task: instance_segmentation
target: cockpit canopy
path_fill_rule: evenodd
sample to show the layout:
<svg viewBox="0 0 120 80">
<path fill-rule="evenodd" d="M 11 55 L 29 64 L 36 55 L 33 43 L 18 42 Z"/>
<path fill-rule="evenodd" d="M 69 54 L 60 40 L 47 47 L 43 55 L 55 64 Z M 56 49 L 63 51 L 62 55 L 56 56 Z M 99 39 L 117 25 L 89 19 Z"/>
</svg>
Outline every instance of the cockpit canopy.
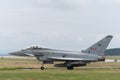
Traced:
<svg viewBox="0 0 120 80">
<path fill-rule="evenodd" d="M 39 50 L 37 49 L 41 50 L 42 48 L 42 50 L 47 49 L 49 48 L 44 48 L 37 46 L 33 46 L 29 47 L 21 50 Z"/>
<path fill-rule="evenodd" d="M 32 46 L 28 48 L 25 49 L 27 50 L 31 49 L 29 50 L 38 49 L 43 49 L 41 47 L 37 46 Z"/>
</svg>

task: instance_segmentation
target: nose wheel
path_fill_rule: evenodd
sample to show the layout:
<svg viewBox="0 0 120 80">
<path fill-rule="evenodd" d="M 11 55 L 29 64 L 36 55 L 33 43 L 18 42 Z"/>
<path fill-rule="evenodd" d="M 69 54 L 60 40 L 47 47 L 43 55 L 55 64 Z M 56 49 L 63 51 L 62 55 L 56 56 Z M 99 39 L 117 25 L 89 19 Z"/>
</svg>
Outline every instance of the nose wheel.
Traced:
<svg viewBox="0 0 120 80">
<path fill-rule="evenodd" d="M 40 69 L 43 70 L 45 69 L 44 64 L 44 62 L 42 62 L 42 67 L 41 65 Z"/>
<path fill-rule="evenodd" d="M 42 65 L 40 69 L 43 70 L 46 68 L 43 66 Z"/>
</svg>

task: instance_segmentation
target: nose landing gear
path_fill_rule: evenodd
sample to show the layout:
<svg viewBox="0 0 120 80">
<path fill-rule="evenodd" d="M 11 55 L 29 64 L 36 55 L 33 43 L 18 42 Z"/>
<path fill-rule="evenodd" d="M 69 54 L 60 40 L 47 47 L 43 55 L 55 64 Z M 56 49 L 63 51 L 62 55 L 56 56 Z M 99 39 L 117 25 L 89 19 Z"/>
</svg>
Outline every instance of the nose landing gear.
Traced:
<svg viewBox="0 0 120 80">
<path fill-rule="evenodd" d="M 44 64 L 44 62 L 42 62 L 42 67 L 41 65 L 40 69 L 43 70 L 45 69 Z"/>
<path fill-rule="evenodd" d="M 42 67 L 39 69 L 44 70 L 45 69 L 44 66 L 40 66 Z"/>
</svg>

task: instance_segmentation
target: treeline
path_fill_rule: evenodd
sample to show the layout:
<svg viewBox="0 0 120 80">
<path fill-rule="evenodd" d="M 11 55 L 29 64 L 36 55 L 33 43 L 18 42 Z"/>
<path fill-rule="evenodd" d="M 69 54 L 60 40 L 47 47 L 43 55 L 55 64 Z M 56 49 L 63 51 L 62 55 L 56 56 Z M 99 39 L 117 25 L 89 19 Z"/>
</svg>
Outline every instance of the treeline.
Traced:
<svg viewBox="0 0 120 80">
<path fill-rule="evenodd" d="M 105 51 L 105 55 L 108 56 L 115 56 L 120 55 L 120 48 L 112 48 L 114 49 L 109 49 Z"/>
</svg>

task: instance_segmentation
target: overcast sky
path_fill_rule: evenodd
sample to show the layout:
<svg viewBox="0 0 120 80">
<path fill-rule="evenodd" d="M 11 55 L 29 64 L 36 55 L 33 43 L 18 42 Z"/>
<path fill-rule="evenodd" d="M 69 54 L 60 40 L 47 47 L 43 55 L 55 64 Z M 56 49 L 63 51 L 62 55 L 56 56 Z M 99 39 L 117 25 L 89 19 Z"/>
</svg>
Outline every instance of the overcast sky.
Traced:
<svg viewBox="0 0 120 80">
<path fill-rule="evenodd" d="M 87 48 L 97 41 L 106 36 L 107 35 L 113 35 L 114 37 L 109 47 L 110 48 L 120 48 L 120 0 L 0 0 L 0 52 L 5 53 L 6 53 L 17 50 L 33 45 L 39 45 L 45 47 L 58 49 L 62 49 L 76 51 L 80 51 Z"/>
</svg>

